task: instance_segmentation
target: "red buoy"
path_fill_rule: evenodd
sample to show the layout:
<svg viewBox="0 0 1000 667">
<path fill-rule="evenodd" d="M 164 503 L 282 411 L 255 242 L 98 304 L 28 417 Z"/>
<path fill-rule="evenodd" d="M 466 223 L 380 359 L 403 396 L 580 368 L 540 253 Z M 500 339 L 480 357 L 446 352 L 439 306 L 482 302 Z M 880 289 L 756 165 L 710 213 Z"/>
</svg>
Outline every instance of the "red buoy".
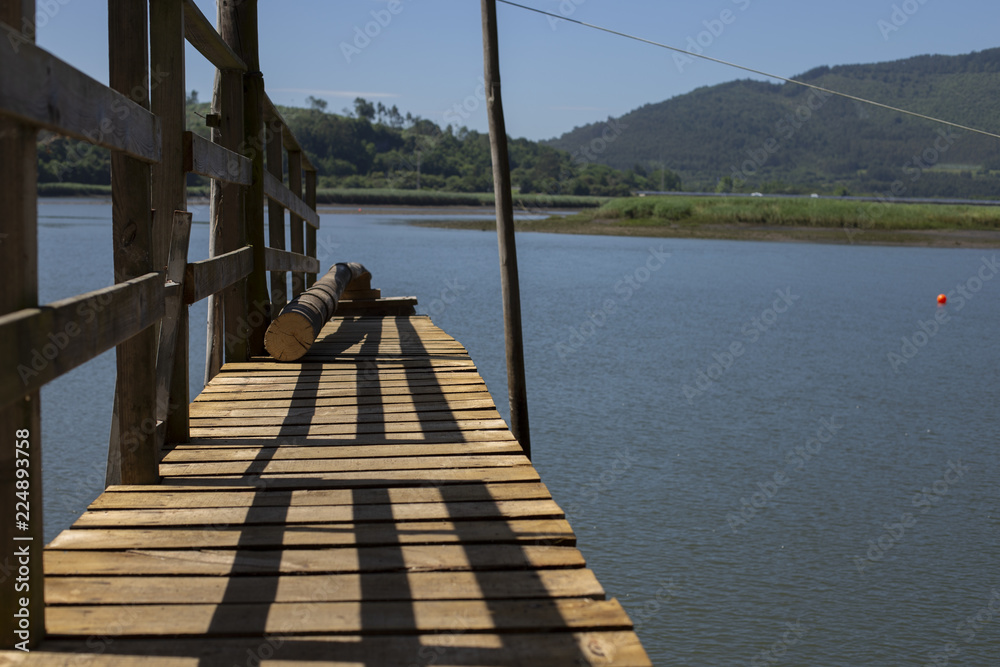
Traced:
<svg viewBox="0 0 1000 667">
<path fill-rule="evenodd" d="M 939 305 L 945 305 L 947 301 L 947 296 L 944 294 L 939 294 L 937 298 L 937 301 Z"/>
</svg>

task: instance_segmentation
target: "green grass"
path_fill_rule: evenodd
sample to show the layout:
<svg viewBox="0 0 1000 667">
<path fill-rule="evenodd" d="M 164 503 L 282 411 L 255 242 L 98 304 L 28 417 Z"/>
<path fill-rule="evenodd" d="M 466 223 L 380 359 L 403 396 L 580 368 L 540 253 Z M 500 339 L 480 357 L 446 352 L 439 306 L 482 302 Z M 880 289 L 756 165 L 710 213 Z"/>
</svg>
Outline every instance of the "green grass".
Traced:
<svg viewBox="0 0 1000 667">
<path fill-rule="evenodd" d="M 602 221 L 618 226 L 654 227 L 660 226 L 735 225 L 759 225 L 784 227 L 837 228 L 883 230 L 935 230 L 952 229 L 975 230 L 1000 230 L 1000 206 L 939 205 L 886 203 L 806 198 L 802 199 L 665 196 L 615 199 L 594 210 L 582 212 L 567 219 L 573 222 L 593 222 Z"/>
<path fill-rule="evenodd" d="M 320 189 L 317 194 L 318 204 L 396 205 L 408 206 L 494 206 L 494 198 L 492 193 L 463 193 L 421 190 L 381 189 Z M 608 198 L 561 195 L 527 194 L 529 195 L 513 195 L 514 205 L 519 208 L 595 208 L 608 201 Z"/>
</svg>

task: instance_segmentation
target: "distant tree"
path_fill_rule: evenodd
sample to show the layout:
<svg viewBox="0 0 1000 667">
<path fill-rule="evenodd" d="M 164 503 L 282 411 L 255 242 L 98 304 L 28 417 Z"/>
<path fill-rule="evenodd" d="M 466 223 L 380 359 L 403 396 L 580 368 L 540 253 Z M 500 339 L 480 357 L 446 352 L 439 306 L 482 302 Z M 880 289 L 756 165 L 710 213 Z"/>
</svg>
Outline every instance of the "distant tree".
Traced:
<svg viewBox="0 0 1000 667">
<path fill-rule="evenodd" d="M 359 97 L 354 100 L 354 112 L 357 118 L 361 119 L 365 119 L 370 122 L 375 118 L 376 110 L 374 104 L 360 97 Z"/>
<path fill-rule="evenodd" d="M 199 103 L 198 94 L 198 90 L 192 90 L 186 101 L 188 105 L 196 105 Z"/>
<path fill-rule="evenodd" d="M 307 104 L 309 104 L 309 108 L 316 111 L 325 112 L 328 106 L 328 102 L 324 99 L 320 99 L 310 95 L 306 99 Z"/>
</svg>

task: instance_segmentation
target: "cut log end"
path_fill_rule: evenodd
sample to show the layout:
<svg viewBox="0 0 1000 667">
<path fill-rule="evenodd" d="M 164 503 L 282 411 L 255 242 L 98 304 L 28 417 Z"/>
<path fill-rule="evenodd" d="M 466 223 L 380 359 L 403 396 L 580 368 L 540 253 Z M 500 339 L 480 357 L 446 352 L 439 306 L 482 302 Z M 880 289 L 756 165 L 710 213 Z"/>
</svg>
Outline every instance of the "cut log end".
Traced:
<svg viewBox="0 0 1000 667">
<path fill-rule="evenodd" d="M 265 348 L 272 357 L 280 361 L 296 361 L 306 354 L 315 340 L 315 334 L 312 323 L 303 315 L 297 312 L 284 312 L 279 317 L 272 321 L 265 334 Z"/>
</svg>

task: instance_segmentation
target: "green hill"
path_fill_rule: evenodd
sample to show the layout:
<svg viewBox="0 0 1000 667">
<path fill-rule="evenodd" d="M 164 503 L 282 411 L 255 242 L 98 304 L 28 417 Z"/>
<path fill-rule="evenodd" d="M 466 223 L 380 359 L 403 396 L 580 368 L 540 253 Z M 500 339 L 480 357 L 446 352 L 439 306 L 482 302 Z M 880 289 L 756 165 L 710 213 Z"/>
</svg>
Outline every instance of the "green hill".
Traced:
<svg viewBox="0 0 1000 667">
<path fill-rule="evenodd" d="M 489 135 L 462 128 L 442 128 L 430 121 L 357 98 L 353 110 L 342 114 L 327 113 L 323 100 L 312 100 L 311 108 L 280 107 L 281 113 L 318 172 L 318 187 L 345 191 L 356 201 L 368 201 L 372 192 L 419 190 L 453 193 L 489 193 L 493 187 Z M 596 163 L 576 164 L 567 152 L 526 139 L 509 139 L 509 148 L 513 185 L 520 195 L 621 196 L 665 182 L 678 189 L 681 183 L 673 173 L 620 170 Z M 42 132 L 38 141 L 40 193 L 52 195 L 88 193 L 110 183 L 110 157 L 108 151 L 89 144 Z M 204 119 L 209 112 L 209 104 L 198 101 L 196 91 L 188 98 L 188 128 L 207 137 Z M 414 202 L 446 202 L 452 199 L 408 196 Z M 206 179 L 191 175 L 189 185 L 207 185 Z M 65 184 L 86 184 L 89 188 L 69 187 Z"/>
<path fill-rule="evenodd" d="M 569 152 L 578 163 L 595 162 L 622 169 L 640 166 L 672 169 L 682 178 L 686 190 L 729 191 L 731 178 L 739 191 L 804 192 L 812 191 L 891 194 L 895 183 L 897 197 L 997 197 L 1000 193 L 996 173 L 1000 168 L 1000 141 L 972 133 L 949 130 L 938 124 L 821 93 L 796 85 L 740 80 L 704 88 L 659 103 L 646 105 L 620 117 L 574 129 L 546 144 Z M 816 68 L 793 79 L 1000 134 L 1000 48 L 958 56 L 922 56 L 893 62 Z"/>
</svg>

